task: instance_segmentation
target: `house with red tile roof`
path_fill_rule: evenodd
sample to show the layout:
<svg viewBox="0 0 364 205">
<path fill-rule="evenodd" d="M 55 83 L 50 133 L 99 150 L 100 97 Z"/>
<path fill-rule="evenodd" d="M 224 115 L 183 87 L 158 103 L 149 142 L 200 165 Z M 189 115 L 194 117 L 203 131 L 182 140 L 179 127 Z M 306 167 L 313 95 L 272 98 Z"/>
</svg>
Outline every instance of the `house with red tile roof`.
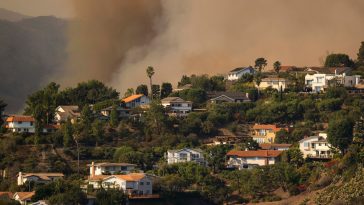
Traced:
<svg viewBox="0 0 364 205">
<path fill-rule="evenodd" d="M 35 133 L 35 120 L 32 116 L 18 115 L 11 115 L 6 119 L 6 123 L 5 127 L 11 131 L 13 132 L 26 133 Z"/>
<path fill-rule="evenodd" d="M 17 176 L 17 183 L 19 186 L 31 181 L 40 184 L 45 184 L 56 180 L 57 179 L 63 178 L 65 176 L 61 173 L 25 173 L 19 172 L 19 173 Z"/>
<path fill-rule="evenodd" d="M 150 102 L 150 101 L 149 97 L 142 94 L 134 94 L 136 95 L 132 95 L 121 100 L 121 101 L 125 103 L 125 107 L 130 109 L 144 105 L 148 105 Z"/>
<path fill-rule="evenodd" d="M 152 188 L 153 182 L 153 178 L 148 175 L 144 173 L 128 173 L 130 174 L 118 175 L 98 175 L 92 176 L 87 180 L 87 184 L 92 185 L 94 189 L 99 189 L 101 184 L 101 186 L 106 189 L 112 188 L 110 189 L 117 189 L 122 190 L 125 194 L 132 195 L 151 195 L 153 190 Z"/>
<path fill-rule="evenodd" d="M 276 163 L 281 160 L 280 159 L 280 155 L 281 155 L 283 151 L 275 150 L 257 150 L 241 151 L 237 151 L 234 150 L 230 151 L 226 154 L 227 158 L 227 167 L 232 168 L 236 168 L 240 170 L 253 167 L 260 166 L 271 165 Z"/>
</svg>

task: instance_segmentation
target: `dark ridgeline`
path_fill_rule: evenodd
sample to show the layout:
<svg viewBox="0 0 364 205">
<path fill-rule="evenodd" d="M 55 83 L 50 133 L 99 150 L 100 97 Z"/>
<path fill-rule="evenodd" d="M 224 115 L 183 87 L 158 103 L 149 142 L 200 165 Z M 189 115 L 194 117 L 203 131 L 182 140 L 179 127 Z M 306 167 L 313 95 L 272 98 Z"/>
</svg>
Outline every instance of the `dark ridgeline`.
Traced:
<svg viewBox="0 0 364 205">
<path fill-rule="evenodd" d="M 34 17 L 28 17 L 8 11 L 0 9 L 0 36 L 0 97 L 8 104 L 7 113 L 16 112 L 22 109 L 23 103 L 28 95 L 32 93 L 48 82 L 50 77 L 55 75 L 61 69 L 62 65 L 66 58 L 66 31 L 67 21 L 50 16 Z"/>
</svg>

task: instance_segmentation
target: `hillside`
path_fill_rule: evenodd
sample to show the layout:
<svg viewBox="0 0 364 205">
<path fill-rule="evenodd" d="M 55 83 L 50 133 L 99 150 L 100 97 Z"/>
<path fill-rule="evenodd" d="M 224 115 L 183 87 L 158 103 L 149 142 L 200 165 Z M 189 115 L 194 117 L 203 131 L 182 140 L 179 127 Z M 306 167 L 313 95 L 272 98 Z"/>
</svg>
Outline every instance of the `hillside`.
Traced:
<svg viewBox="0 0 364 205">
<path fill-rule="evenodd" d="M 62 67 L 62 63 L 65 61 L 66 55 L 65 51 L 66 41 L 65 33 L 67 22 L 63 20 L 48 16 L 38 17 L 25 19 L 17 22 L 13 22 L 4 20 L 0 20 L 0 42 L 1 46 L 0 51 L 0 76 L 2 77 L 0 83 L 0 98 L 3 98 L 9 106 L 7 112 L 17 112 L 22 106 L 27 95 L 33 92 L 41 86 L 44 81 Z"/>
<path fill-rule="evenodd" d="M 12 11 L 2 8 L 0 8 L 0 19 L 9 21 L 13 21 L 13 22 L 22 20 L 27 18 L 31 18 L 32 17 L 28 16 Z"/>
</svg>

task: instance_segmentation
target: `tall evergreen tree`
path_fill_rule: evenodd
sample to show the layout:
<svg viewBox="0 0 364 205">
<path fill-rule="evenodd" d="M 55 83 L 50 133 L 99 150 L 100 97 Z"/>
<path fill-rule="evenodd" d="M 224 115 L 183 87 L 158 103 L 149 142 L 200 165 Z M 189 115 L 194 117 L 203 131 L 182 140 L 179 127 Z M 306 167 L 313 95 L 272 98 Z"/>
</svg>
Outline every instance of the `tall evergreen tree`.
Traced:
<svg viewBox="0 0 364 205">
<path fill-rule="evenodd" d="M 169 96 L 172 92 L 173 88 L 172 89 L 172 84 L 170 83 L 162 83 L 161 90 L 161 99 L 162 99 Z"/>
</svg>

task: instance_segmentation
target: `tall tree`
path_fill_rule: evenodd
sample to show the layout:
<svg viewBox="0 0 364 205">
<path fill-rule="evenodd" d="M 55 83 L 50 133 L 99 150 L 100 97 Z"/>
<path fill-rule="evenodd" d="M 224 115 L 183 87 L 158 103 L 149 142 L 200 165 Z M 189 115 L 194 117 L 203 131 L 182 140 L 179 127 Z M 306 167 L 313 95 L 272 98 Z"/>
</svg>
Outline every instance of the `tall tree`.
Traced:
<svg viewBox="0 0 364 205">
<path fill-rule="evenodd" d="M 152 88 L 153 90 L 152 86 L 153 87 L 152 81 L 152 77 L 155 73 L 154 68 L 152 66 L 148 66 L 147 70 L 146 71 L 148 77 L 150 81 L 151 97 L 152 101 L 153 100 L 153 96 L 152 92 L 153 94 Z"/>
<path fill-rule="evenodd" d="M 277 62 L 274 62 L 273 66 L 276 73 L 278 74 L 281 68 L 281 62 L 279 61 L 275 61 Z"/>
<path fill-rule="evenodd" d="M 142 94 L 146 96 L 148 96 L 148 89 L 147 85 L 143 84 L 142 84 L 140 85 L 136 88 L 136 89 L 135 93 L 138 94 Z"/>
<path fill-rule="evenodd" d="M 339 118 L 335 118 L 329 121 L 329 125 L 327 133 L 328 135 L 328 141 L 331 145 L 340 150 L 342 154 L 344 154 L 351 143 L 352 143 L 353 139 L 353 128 L 354 124 L 353 124 L 352 120 L 346 117 L 341 117 Z"/>
<path fill-rule="evenodd" d="M 134 89 L 132 88 L 128 88 L 126 92 L 124 94 L 124 98 L 126 98 L 130 96 L 134 95 Z"/>
<path fill-rule="evenodd" d="M 358 52 L 357 57 L 357 62 L 358 66 L 364 66 L 364 41 L 360 43 L 362 44 L 361 45 Z"/>
<path fill-rule="evenodd" d="M 111 127 L 115 127 L 114 128 L 118 126 L 119 125 L 119 121 L 118 116 L 116 105 L 115 104 L 112 108 L 110 115 L 110 123 Z"/>
<path fill-rule="evenodd" d="M 0 99 L 0 127 L 3 123 L 2 116 L 3 116 L 3 112 L 4 112 L 7 105 L 4 101 Z"/>
<path fill-rule="evenodd" d="M 260 73 L 267 65 L 267 60 L 265 58 L 259 57 L 261 58 L 257 58 L 255 61 L 255 69 L 259 71 Z"/>
<path fill-rule="evenodd" d="M 44 88 L 34 93 L 29 96 L 26 102 L 25 114 L 30 115 L 32 115 L 35 119 L 42 123 L 47 124 L 52 121 L 54 117 L 55 109 L 58 103 L 58 96 L 59 98 L 58 92 L 60 85 L 57 84 L 53 82 L 51 82 Z"/>
<path fill-rule="evenodd" d="M 63 145 L 66 147 L 68 147 L 74 143 L 72 143 L 73 141 L 73 127 L 70 119 L 67 119 L 66 123 L 62 125 L 63 139 Z"/>
<path fill-rule="evenodd" d="M 100 145 L 99 144 L 99 143 L 103 143 L 104 141 L 104 128 L 103 124 L 100 120 L 96 119 L 92 124 L 92 134 L 96 142 L 96 146 Z"/>
<path fill-rule="evenodd" d="M 183 86 L 187 84 L 191 84 L 191 78 L 185 75 L 183 75 L 180 81 L 179 83 L 178 81 L 178 87 L 179 87 Z"/>
<path fill-rule="evenodd" d="M 161 90 L 161 99 L 162 99 L 169 96 L 172 92 L 173 88 L 172 89 L 172 84 L 170 83 L 162 83 Z"/>
<path fill-rule="evenodd" d="M 347 54 L 329 54 L 326 58 L 325 63 L 325 67 L 351 67 L 355 64 L 354 63 Z"/>
<path fill-rule="evenodd" d="M 160 91 L 160 85 L 158 85 L 154 84 L 153 86 L 152 84 L 152 99 L 159 99 L 160 97 L 161 92 Z"/>
</svg>

